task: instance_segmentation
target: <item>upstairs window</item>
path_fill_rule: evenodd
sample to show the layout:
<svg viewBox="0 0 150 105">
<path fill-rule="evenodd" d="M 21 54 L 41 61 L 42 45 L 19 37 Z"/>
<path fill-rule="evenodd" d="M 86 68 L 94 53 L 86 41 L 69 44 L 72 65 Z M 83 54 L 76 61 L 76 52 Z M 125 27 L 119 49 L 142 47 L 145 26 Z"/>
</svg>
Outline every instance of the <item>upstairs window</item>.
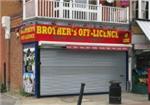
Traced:
<svg viewBox="0 0 150 105">
<path fill-rule="evenodd" d="M 25 2 L 29 2 L 33 0 L 25 0 Z"/>
<path fill-rule="evenodd" d="M 64 2 L 70 2 L 72 0 L 64 0 Z"/>
<path fill-rule="evenodd" d="M 93 5 L 97 5 L 97 0 L 75 0 L 75 3 L 77 3 L 88 4 L 86 3 Z"/>
<path fill-rule="evenodd" d="M 149 4 L 148 1 L 143 1 L 142 4 L 142 13 L 143 19 L 148 19 L 148 10 L 149 12 L 148 8 Z"/>
<path fill-rule="evenodd" d="M 116 2 L 116 0 L 100 0 L 100 3 L 105 6 L 115 6 Z"/>
<path fill-rule="evenodd" d="M 142 19 L 148 19 L 148 17 L 149 13 L 148 15 L 149 10 L 150 9 L 148 9 L 150 4 L 149 3 L 148 1 L 142 1 L 141 6 L 142 10 L 141 11 L 142 15 Z M 133 1 L 132 4 L 132 18 L 138 19 L 139 17 L 139 6 L 138 8 L 139 4 L 138 3 L 140 2 L 137 1 Z"/>
<path fill-rule="evenodd" d="M 79 3 L 86 4 L 87 2 L 87 0 L 75 0 L 75 3 Z"/>
<path fill-rule="evenodd" d="M 63 2 L 70 2 L 83 4 L 87 4 L 88 2 L 88 4 L 97 5 L 98 0 L 63 0 Z M 56 1 L 60 1 L 62 0 L 58 0 Z"/>
<path fill-rule="evenodd" d="M 97 0 L 89 0 L 89 4 L 93 5 L 97 5 Z"/>
<path fill-rule="evenodd" d="M 121 0 L 120 3 L 121 8 L 122 7 L 126 7 L 129 6 L 129 0 Z"/>
</svg>

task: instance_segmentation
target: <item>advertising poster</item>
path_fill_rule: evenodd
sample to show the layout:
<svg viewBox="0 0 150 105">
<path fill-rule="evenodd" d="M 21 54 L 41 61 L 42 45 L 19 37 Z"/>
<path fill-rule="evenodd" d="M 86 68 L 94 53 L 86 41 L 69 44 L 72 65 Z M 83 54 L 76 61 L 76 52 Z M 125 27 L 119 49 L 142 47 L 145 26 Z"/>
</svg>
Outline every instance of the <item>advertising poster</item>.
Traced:
<svg viewBox="0 0 150 105">
<path fill-rule="evenodd" d="M 23 88 L 25 92 L 33 94 L 35 90 L 35 48 L 33 47 L 27 47 L 23 49 L 24 63 L 24 67 L 23 65 L 24 70 L 23 75 Z"/>
</svg>

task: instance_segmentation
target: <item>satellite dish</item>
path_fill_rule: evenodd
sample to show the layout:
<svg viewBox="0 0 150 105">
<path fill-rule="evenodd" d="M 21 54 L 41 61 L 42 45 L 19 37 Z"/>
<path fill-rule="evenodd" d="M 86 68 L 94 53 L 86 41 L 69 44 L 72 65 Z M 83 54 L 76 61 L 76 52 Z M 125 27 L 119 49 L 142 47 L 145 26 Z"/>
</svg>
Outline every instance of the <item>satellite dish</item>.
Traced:
<svg viewBox="0 0 150 105">
<path fill-rule="evenodd" d="M 105 0 L 109 3 L 113 3 L 115 1 L 113 0 Z"/>
</svg>

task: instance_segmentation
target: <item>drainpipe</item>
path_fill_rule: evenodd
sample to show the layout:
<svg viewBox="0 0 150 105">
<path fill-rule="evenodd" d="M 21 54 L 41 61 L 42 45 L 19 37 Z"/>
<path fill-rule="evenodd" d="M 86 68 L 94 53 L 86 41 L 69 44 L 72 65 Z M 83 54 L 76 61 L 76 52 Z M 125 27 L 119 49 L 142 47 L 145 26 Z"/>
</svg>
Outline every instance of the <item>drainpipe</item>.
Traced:
<svg viewBox="0 0 150 105">
<path fill-rule="evenodd" d="M 6 43 L 7 41 L 7 59 L 8 65 L 7 63 L 8 76 L 8 90 L 10 90 L 10 82 L 11 80 L 10 75 L 11 77 L 10 72 L 10 39 L 7 39 Z"/>
<path fill-rule="evenodd" d="M 8 91 L 10 88 L 10 17 L 8 16 L 3 16 L 2 19 L 2 27 L 3 27 L 5 31 L 5 35 L 7 50 L 7 55 L 6 53 L 7 59 L 7 74 L 8 72 L 7 76 L 8 74 L 7 85 Z"/>
</svg>

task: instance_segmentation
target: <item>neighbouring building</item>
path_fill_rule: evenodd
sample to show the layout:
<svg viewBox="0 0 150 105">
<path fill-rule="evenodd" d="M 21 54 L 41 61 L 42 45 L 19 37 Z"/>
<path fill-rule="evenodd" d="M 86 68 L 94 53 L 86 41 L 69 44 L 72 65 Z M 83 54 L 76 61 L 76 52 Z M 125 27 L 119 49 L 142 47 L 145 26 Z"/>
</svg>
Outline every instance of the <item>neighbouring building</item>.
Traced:
<svg viewBox="0 0 150 105">
<path fill-rule="evenodd" d="M 21 44 L 19 39 L 16 36 L 17 27 L 22 23 L 22 4 L 21 0 L 0 0 L 0 18 L 1 22 L 0 29 L 0 84 L 4 84 L 9 90 L 15 91 L 19 91 L 21 86 L 22 86 L 22 62 L 22 44 Z M 3 16 L 9 16 L 11 20 L 10 19 L 11 23 L 11 34 L 10 39 L 5 39 L 5 30 L 2 26 L 2 20 Z"/>
<path fill-rule="evenodd" d="M 16 11 L 22 10 L 22 14 L 14 17 L 9 14 L 3 14 L 6 15 L 11 16 L 12 20 L 11 31 L 11 35 L 9 40 L 4 39 L 4 31 L 1 37 L 1 44 L 0 51 L 1 56 L 0 60 L 1 74 L 2 74 L 1 79 L 2 81 L 6 80 L 7 87 L 8 85 L 12 91 L 17 90 L 23 88 L 25 92 L 33 94 L 38 97 L 43 96 L 69 95 L 74 94 L 78 94 L 80 89 L 80 83 L 86 83 L 85 94 L 101 93 L 105 93 L 109 91 L 109 81 L 114 80 L 121 82 L 122 90 L 125 91 L 129 88 L 129 84 L 132 83 L 132 64 L 131 60 L 132 52 L 132 46 L 131 41 L 129 6 L 131 3 L 127 0 L 57 0 L 19 0 L 15 2 L 17 2 L 20 7 L 14 12 L 21 13 Z M 3 75 L 5 70 L 7 71 L 5 80 Z M 8 49 L 4 50 L 2 49 L 9 47 Z M 8 45 L 3 44 L 7 43 Z M 9 75 L 10 77 L 6 77 Z"/>
<path fill-rule="evenodd" d="M 132 46 L 133 44 L 132 50 L 133 48 L 131 56 L 132 60 L 132 70 L 133 68 L 132 75 L 132 91 L 136 93 L 140 93 L 144 94 L 147 93 L 147 85 L 146 83 L 148 68 L 150 68 L 150 0 L 131 0 L 131 16 L 131 23 L 132 41 Z"/>
</svg>

